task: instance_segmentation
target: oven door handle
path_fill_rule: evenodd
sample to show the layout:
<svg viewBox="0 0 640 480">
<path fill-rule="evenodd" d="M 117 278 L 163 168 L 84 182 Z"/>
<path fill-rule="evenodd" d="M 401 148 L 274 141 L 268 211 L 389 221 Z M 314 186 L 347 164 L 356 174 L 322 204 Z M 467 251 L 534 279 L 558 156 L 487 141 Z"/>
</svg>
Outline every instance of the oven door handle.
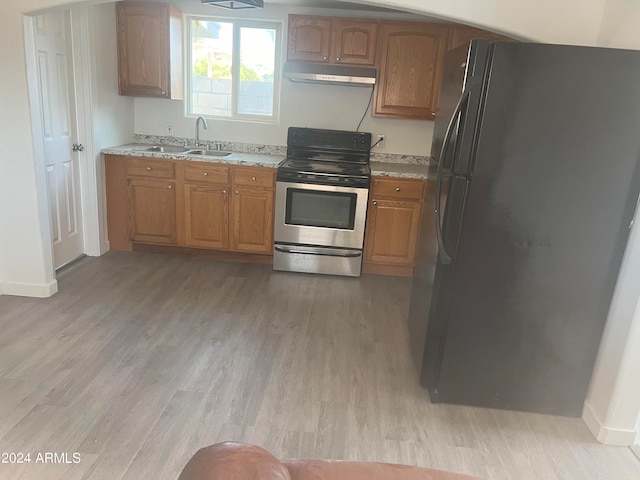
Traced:
<svg viewBox="0 0 640 480">
<path fill-rule="evenodd" d="M 277 251 L 282 253 L 310 255 L 325 256 L 345 258 L 354 258 L 362 256 L 362 252 L 353 252 L 341 250 L 331 251 L 331 252 L 326 249 L 322 250 L 310 249 L 306 249 L 299 247 L 290 247 L 276 246 L 273 248 Z"/>
</svg>

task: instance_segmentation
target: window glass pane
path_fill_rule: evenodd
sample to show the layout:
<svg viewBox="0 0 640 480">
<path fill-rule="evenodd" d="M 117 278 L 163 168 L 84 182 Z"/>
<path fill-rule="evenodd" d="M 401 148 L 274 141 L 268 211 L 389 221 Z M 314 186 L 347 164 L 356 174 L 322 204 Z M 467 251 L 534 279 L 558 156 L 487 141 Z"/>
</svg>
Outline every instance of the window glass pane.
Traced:
<svg viewBox="0 0 640 480">
<path fill-rule="evenodd" d="M 195 20 L 192 23 L 192 83 L 191 87 L 192 113 L 205 115 L 232 116 L 232 89 L 233 29 L 233 23 Z"/>
<path fill-rule="evenodd" d="M 240 78 L 237 109 L 240 114 L 272 116 L 273 112 L 276 31 L 273 29 L 241 27 L 240 32 Z"/>
</svg>

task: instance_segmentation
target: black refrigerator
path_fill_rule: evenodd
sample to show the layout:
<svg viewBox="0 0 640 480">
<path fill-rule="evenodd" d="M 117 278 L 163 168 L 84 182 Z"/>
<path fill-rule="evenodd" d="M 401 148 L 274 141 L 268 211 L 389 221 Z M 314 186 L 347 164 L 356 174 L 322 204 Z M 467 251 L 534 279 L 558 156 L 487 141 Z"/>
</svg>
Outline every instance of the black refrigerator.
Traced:
<svg viewBox="0 0 640 480">
<path fill-rule="evenodd" d="M 428 389 L 431 401 L 580 417 L 640 192 L 640 51 L 475 40 L 446 54 L 432 148 L 432 160 L 418 246 L 408 325 L 412 352 L 422 385 Z"/>
</svg>

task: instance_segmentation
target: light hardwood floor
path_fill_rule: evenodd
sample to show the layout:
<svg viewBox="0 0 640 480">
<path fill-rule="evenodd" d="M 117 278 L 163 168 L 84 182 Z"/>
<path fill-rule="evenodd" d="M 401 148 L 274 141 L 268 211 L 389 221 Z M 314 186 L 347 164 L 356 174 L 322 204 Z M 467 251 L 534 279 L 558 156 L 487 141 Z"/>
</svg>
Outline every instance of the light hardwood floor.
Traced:
<svg viewBox="0 0 640 480">
<path fill-rule="evenodd" d="M 640 462 L 628 448 L 604 446 L 596 442 L 580 419 L 432 404 L 417 382 L 409 351 L 406 320 L 410 279 L 368 276 L 357 279 L 273 272 L 270 267 L 150 254 L 110 253 L 103 257 L 82 260 L 59 275 L 59 293 L 48 300 L 0 296 L 0 452 L 37 452 L 81 453 L 79 464 L 0 464 L 0 478 L 66 480 L 175 479 L 185 462 L 198 448 L 227 439 L 260 444 L 279 457 L 304 457 L 399 462 L 473 474 L 485 479 L 605 480 L 640 480 Z"/>
</svg>

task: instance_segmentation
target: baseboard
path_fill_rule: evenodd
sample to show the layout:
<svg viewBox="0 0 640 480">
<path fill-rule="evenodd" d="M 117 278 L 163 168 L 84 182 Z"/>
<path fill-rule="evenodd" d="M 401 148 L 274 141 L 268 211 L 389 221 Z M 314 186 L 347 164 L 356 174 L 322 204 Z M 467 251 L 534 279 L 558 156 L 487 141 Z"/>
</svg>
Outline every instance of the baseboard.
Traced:
<svg viewBox="0 0 640 480">
<path fill-rule="evenodd" d="M 634 444 L 637 434 L 636 430 L 620 429 L 615 429 L 607 427 L 601 422 L 589 404 L 585 402 L 582 418 L 591 432 L 598 441 L 603 444 L 619 446 L 630 446 Z"/>
<path fill-rule="evenodd" d="M 48 284 L 28 284 L 9 282 L 0 283 L 0 294 L 7 295 L 41 298 L 48 298 L 58 292 L 58 284 L 56 280 L 54 280 Z"/>
<path fill-rule="evenodd" d="M 633 445 L 630 447 L 633 453 L 640 459 L 640 445 L 636 444 L 637 445 Z"/>
</svg>

